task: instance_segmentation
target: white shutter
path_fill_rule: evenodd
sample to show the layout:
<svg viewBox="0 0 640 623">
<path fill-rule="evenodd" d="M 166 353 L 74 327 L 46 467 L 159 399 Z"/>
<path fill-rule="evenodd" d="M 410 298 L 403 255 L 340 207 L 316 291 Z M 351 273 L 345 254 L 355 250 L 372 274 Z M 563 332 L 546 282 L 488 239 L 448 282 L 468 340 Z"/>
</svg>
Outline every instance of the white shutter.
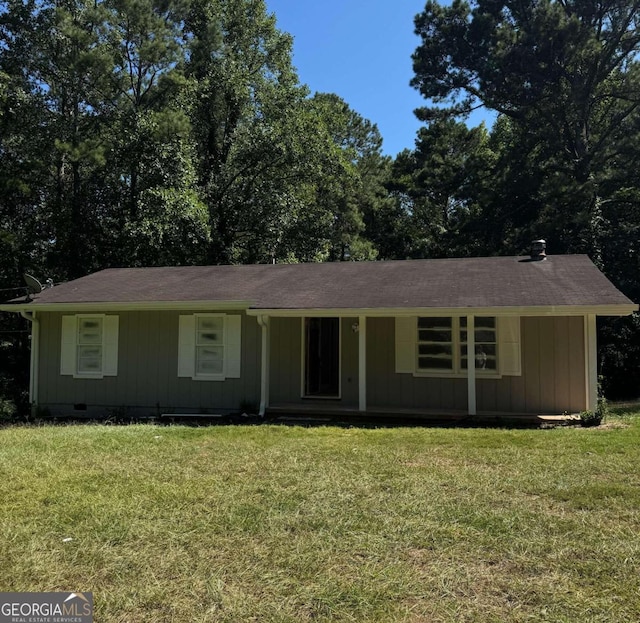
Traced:
<svg viewBox="0 0 640 623">
<path fill-rule="evenodd" d="M 513 317 L 498 317 L 499 362 L 500 374 L 507 376 L 522 376 L 521 354 L 520 317 L 511 316 Z"/>
<path fill-rule="evenodd" d="M 103 376 L 117 376 L 118 368 L 118 351 L 119 329 L 119 316 L 115 315 L 108 315 L 104 317 L 103 324 Z"/>
<path fill-rule="evenodd" d="M 228 378 L 240 378 L 241 374 L 241 329 L 242 317 L 239 315 L 225 315 L 225 330 L 226 334 L 225 339 L 225 376 Z"/>
<path fill-rule="evenodd" d="M 395 317 L 395 369 L 396 373 L 412 373 L 415 371 L 416 359 L 416 333 L 417 321 L 416 317 Z"/>
<path fill-rule="evenodd" d="M 178 353 L 178 377 L 189 377 L 191 378 L 195 376 L 195 315 L 180 315 L 179 320 Z"/>
<path fill-rule="evenodd" d="M 62 316 L 61 345 L 60 375 L 74 375 L 76 371 L 77 343 L 77 317 L 73 316 Z"/>
</svg>

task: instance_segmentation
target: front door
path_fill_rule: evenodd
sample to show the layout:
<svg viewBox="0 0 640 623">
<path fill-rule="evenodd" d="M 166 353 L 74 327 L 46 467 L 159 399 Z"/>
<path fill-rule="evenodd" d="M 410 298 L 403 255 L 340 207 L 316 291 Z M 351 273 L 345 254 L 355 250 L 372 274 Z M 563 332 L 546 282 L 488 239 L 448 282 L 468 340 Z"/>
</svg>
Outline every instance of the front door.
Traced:
<svg viewBox="0 0 640 623">
<path fill-rule="evenodd" d="M 304 318 L 304 396 L 311 397 L 340 398 L 340 318 Z"/>
</svg>

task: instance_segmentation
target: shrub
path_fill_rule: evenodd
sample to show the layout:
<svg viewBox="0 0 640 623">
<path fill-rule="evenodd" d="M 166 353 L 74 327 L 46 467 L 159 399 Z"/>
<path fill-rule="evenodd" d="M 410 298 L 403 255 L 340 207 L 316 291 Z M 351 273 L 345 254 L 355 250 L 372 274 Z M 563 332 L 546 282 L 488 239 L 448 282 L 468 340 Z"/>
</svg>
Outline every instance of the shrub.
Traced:
<svg viewBox="0 0 640 623">
<path fill-rule="evenodd" d="M 598 426 L 601 424 L 603 417 L 602 413 L 597 409 L 594 411 L 582 411 L 580 414 L 580 419 L 582 427 L 587 427 Z"/>
<path fill-rule="evenodd" d="M 596 413 L 600 414 L 601 420 L 611 413 L 610 412 L 608 401 L 603 395 L 598 397 L 597 404 Z"/>
<path fill-rule="evenodd" d="M 0 421 L 5 420 L 11 420 L 15 417 L 17 410 L 15 403 L 11 400 L 1 397 L 0 398 Z"/>
</svg>

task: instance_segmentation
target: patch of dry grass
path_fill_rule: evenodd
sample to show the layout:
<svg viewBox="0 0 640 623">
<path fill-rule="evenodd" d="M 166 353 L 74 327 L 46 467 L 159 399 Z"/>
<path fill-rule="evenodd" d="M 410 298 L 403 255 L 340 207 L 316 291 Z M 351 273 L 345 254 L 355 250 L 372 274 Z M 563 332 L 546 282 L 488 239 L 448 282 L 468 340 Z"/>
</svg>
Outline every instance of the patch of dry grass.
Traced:
<svg viewBox="0 0 640 623">
<path fill-rule="evenodd" d="M 98 622 L 374 621 L 379 622 L 640 621 L 640 474 L 637 468 L 640 421 L 632 416 L 610 420 L 625 425 L 598 429 L 513 430 L 453 429 L 357 429 L 276 427 L 53 427 L 0 429 L 0 587 L 4 590 L 93 590 Z"/>
</svg>

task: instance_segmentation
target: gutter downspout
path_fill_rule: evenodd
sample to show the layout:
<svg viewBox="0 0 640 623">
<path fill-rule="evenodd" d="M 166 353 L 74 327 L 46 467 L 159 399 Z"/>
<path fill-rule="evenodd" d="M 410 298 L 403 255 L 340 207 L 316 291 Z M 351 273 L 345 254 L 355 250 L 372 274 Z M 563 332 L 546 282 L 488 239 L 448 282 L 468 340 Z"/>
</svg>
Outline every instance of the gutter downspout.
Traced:
<svg viewBox="0 0 640 623">
<path fill-rule="evenodd" d="M 30 363 L 29 402 L 33 413 L 38 404 L 39 367 L 38 365 L 39 359 L 39 337 L 40 329 L 39 320 L 36 315 L 37 312 L 21 311 L 20 315 L 31 323 L 31 344 Z"/>
</svg>

